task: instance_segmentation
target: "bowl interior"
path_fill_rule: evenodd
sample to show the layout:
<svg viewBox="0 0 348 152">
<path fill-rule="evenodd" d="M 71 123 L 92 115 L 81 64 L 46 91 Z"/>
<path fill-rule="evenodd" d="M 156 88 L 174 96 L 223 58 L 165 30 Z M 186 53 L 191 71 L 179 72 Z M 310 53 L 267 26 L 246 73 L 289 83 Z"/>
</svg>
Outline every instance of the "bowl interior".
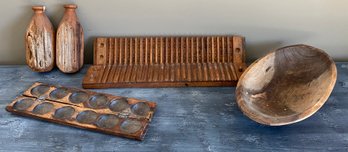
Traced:
<svg viewBox="0 0 348 152">
<path fill-rule="evenodd" d="M 279 49 L 267 55 L 254 63 L 245 71 L 237 85 L 237 101 L 239 106 L 244 113 L 252 119 L 260 123 L 271 125 L 282 125 L 296 122 L 308 117 L 320 108 L 327 99 L 332 90 L 336 80 L 336 68 L 334 63 L 326 53 L 316 48 L 305 45 L 296 45 Z"/>
</svg>

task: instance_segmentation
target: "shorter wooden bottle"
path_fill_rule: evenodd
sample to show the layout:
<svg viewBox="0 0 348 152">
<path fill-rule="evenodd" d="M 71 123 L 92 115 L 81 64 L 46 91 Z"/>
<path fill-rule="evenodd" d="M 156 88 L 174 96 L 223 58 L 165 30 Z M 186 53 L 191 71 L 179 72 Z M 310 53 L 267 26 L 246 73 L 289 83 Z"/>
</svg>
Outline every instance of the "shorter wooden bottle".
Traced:
<svg viewBox="0 0 348 152">
<path fill-rule="evenodd" d="M 34 6 L 32 7 L 34 14 L 28 27 L 26 33 L 25 37 L 26 57 L 26 62 L 29 67 L 34 71 L 39 72 L 46 72 L 51 71 L 54 66 L 55 52 L 55 34 L 53 26 L 48 18 L 45 14 L 45 6 Z"/>
<path fill-rule="evenodd" d="M 56 48 L 56 63 L 58 67 L 62 72 L 67 73 L 73 73 L 79 71 L 83 65 L 84 53 L 84 38 L 82 26 L 80 24 L 77 16 L 75 11 L 78 5 L 72 4 L 67 4 L 69 5 L 64 5 L 65 9 L 65 13 L 60 23 L 57 31 Z"/>
</svg>

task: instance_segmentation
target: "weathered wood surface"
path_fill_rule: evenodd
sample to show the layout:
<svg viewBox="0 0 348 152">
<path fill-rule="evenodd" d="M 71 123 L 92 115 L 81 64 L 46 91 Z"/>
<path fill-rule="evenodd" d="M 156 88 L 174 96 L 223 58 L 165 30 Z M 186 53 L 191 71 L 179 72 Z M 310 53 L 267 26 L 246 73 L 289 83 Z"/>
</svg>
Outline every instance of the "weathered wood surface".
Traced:
<svg viewBox="0 0 348 152">
<path fill-rule="evenodd" d="M 88 71 L 84 79 L 83 84 L 83 88 L 132 87 L 174 87 L 197 86 L 235 86 L 241 74 L 246 67 L 245 62 L 245 57 L 244 36 L 229 36 L 167 36 L 133 37 L 114 37 L 108 38 L 102 37 L 96 38 L 94 45 L 94 64 Z"/>
<path fill-rule="evenodd" d="M 155 111 L 156 103 L 129 97 L 118 96 L 69 87 L 35 82 L 33 85 L 6 107 L 6 110 L 15 114 L 34 118 L 60 124 L 104 133 L 138 140 L 143 140 L 145 136 L 148 126 L 151 121 Z"/>
<path fill-rule="evenodd" d="M 56 49 L 56 63 L 58 67 L 62 72 L 67 73 L 73 73 L 78 71 L 83 65 L 84 61 L 84 38 L 83 29 L 76 14 L 75 10 L 78 6 L 70 4 L 71 5 L 65 5 L 65 12 L 63 17 L 59 25 L 57 30 Z"/>
<path fill-rule="evenodd" d="M 100 89 L 96 91 L 118 95 L 129 96 L 154 101 L 158 104 L 157 110 L 144 141 L 141 142 L 64 126 L 17 116 L 5 111 L 5 106 L 35 81 L 39 81 L 77 87 L 81 87 L 82 78 L 88 68 L 83 68 L 79 73 L 66 75 L 56 70 L 49 73 L 34 73 L 25 66 L 0 66 L 0 146 L 0 151 L 72 151 L 76 152 L 83 151 L 201 151 L 299 151 L 348 151 L 348 145 L 348 63 L 337 63 L 338 79 L 335 87 L 329 99 L 321 109 L 311 117 L 299 123 L 280 127 L 270 127 L 258 124 L 244 116 L 237 106 L 233 87 L 223 87 L 209 88 L 205 87 L 189 88 L 179 88 L 133 89 L 129 88 L 115 89 Z"/>
<path fill-rule="evenodd" d="M 327 100 L 335 85 L 337 77 L 337 72 L 335 63 L 327 53 L 317 48 L 303 44 L 281 47 L 256 61 L 251 65 L 246 70 L 240 78 L 237 87 L 236 93 L 238 105 L 246 116 L 260 123 L 275 126 L 285 125 L 301 121 L 307 118 L 316 112 Z"/>
<path fill-rule="evenodd" d="M 26 55 L 26 62 L 29 67 L 34 71 L 39 72 L 46 72 L 51 71 L 55 64 L 55 33 L 54 28 L 49 19 L 45 14 L 45 6 L 34 6 L 32 7 L 34 14 L 29 25 L 28 26 L 25 37 Z"/>
<path fill-rule="evenodd" d="M 238 70 L 239 65 L 232 63 L 198 63 L 194 64 L 182 64 L 150 65 L 105 65 L 107 66 L 99 65 L 95 65 L 89 68 L 83 81 L 83 88 L 98 88 L 121 87 L 188 87 L 195 86 L 193 87 L 206 86 L 235 86 L 242 73 L 243 72 Z M 242 69 L 247 68 L 244 65 Z"/>
</svg>

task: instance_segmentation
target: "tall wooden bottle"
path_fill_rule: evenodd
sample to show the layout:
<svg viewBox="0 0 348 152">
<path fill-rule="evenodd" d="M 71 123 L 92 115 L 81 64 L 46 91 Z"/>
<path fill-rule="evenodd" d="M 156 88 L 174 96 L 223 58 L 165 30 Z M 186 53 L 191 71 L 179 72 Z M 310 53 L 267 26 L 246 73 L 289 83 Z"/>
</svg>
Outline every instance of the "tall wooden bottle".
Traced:
<svg viewBox="0 0 348 152">
<path fill-rule="evenodd" d="M 56 48 L 56 63 L 58 67 L 62 72 L 67 73 L 73 73 L 78 71 L 83 66 L 84 52 L 84 38 L 83 31 L 82 27 L 79 22 L 75 11 L 78 5 L 70 4 L 65 6 L 65 12 L 63 17 L 60 23 L 57 31 Z"/>
<path fill-rule="evenodd" d="M 54 67 L 55 51 L 55 34 L 53 26 L 48 18 L 45 14 L 45 6 L 34 6 L 33 8 L 34 14 L 28 27 L 26 33 L 25 37 L 26 57 L 26 62 L 29 67 L 34 71 L 39 72 L 46 72 L 50 71 Z"/>
</svg>

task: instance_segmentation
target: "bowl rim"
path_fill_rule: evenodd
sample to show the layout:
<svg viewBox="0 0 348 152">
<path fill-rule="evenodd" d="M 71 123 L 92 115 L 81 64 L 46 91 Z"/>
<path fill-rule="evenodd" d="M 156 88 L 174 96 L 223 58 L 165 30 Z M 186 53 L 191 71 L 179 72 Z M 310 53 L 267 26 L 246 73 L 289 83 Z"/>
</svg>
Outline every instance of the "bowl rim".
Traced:
<svg viewBox="0 0 348 152">
<path fill-rule="evenodd" d="M 337 68 L 335 63 L 331 57 L 324 51 L 318 48 L 316 48 L 312 46 L 304 44 L 294 44 L 296 45 L 291 45 L 275 49 L 268 53 L 264 56 L 260 58 L 255 61 L 244 71 L 239 80 L 236 87 L 236 92 L 235 90 L 237 104 L 239 108 L 243 113 L 245 115 L 251 119 L 261 124 L 272 126 L 279 126 L 291 124 L 301 121 L 311 116 L 321 108 L 328 99 L 335 86 L 337 78 Z M 241 89 L 240 89 L 242 81 L 244 78 L 253 67 L 261 61 L 268 59 L 268 58 L 276 52 L 290 47 L 306 47 L 315 48 L 313 49 L 321 54 L 322 54 L 330 61 L 331 77 L 329 85 L 325 92 L 321 97 L 317 103 L 300 113 L 287 116 L 280 117 L 276 119 L 273 118 L 255 114 L 253 111 L 244 104 L 245 102 L 241 96 Z"/>
</svg>

